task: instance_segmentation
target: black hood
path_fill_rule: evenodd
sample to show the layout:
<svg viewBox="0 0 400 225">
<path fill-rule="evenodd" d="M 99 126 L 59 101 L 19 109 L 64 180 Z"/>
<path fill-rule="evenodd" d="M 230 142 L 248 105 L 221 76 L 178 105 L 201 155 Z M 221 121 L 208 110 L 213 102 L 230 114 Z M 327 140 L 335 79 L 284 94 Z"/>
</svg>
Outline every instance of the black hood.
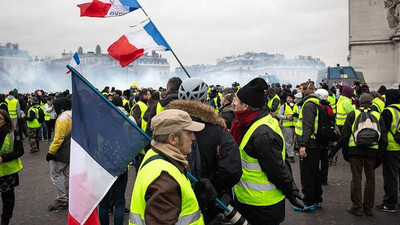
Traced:
<svg viewBox="0 0 400 225">
<path fill-rule="evenodd" d="M 388 91 L 387 89 L 385 93 L 386 97 L 386 106 L 388 106 L 392 104 L 399 104 L 400 102 L 400 91 L 395 89 L 389 89 Z"/>
<path fill-rule="evenodd" d="M 72 105 L 70 100 L 65 97 L 61 97 L 63 98 L 58 98 L 55 100 L 54 101 L 54 108 L 58 116 L 59 115 L 64 111 L 69 110 L 71 110 Z"/>
</svg>

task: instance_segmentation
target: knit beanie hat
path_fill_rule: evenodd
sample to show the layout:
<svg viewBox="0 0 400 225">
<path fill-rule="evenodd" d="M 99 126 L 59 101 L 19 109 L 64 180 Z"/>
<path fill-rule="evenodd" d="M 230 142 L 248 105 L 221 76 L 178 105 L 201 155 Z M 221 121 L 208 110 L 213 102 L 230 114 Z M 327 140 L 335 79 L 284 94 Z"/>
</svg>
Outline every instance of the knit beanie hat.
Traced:
<svg viewBox="0 0 400 225">
<path fill-rule="evenodd" d="M 354 93 L 354 89 L 350 86 L 348 85 L 344 85 L 342 88 L 342 95 L 347 97 L 350 98 L 352 97 Z"/>
<path fill-rule="evenodd" d="M 38 98 L 34 96 L 34 98 L 33 96 L 31 100 L 32 104 L 38 104 L 39 103 L 39 99 Z"/>
<path fill-rule="evenodd" d="M 386 104 L 384 105 L 388 106 L 392 104 L 399 104 L 400 102 L 400 91 L 395 89 L 389 89 L 385 91 L 386 99 Z"/>
<path fill-rule="evenodd" d="M 372 95 L 371 95 L 367 93 L 363 93 L 360 97 L 359 102 L 360 100 L 360 105 L 366 105 L 371 106 L 372 104 L 373 99 Z"/>
<path fill-rule="evenodd" d="M 17 94 L 18 93 L 18 89 L 15 88 L 11 91 L 15 93 L 13 94 Z"/>
<path fill-rule="evenodd" d="M 231 88 L 225 88 L 223 92 L 222 93 L 223 97 L 225 98 L 230 102 L 234 101 L 233 100 L 233 98 L 235 94 L 234 90 Z"/>
<path fill-rule="evenodd" d="M 266 99 L 264 90 L 268 89 L 268 86 L 265 80 L 261 78 L 256 78 L 252 80 L 238 91 L 237 96 L 242 102 L 256 108 L 260 108 L 265 105 L 266 101 Z"/>
</svg>

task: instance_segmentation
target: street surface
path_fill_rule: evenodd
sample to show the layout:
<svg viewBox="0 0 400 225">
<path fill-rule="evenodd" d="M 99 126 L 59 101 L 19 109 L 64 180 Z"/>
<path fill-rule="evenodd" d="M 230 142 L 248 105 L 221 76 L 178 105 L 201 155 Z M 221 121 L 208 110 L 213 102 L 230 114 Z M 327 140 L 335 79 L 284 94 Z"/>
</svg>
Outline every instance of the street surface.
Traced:
<svg viewBox="0 0 400 225">
<path fill-rule="evenodd" d="M 56 225 L 63 225 L 67 224 L 67 210 L 63 210 L 55 213 L 47 211 L 47 206 L 53 202 L 56 198 L 55 189 L 50 179 L 49 170 L 49 164 L 45 159 L 48 147 L 48 143 L 44 141 L 40 141 L 40 152 L 35 154 L 29 153 L 29 145 L 26 138 L 24 144 L 25 153 L 22 157 L 24 168 L 19 174 L 20 178 L 20 186 L 15 189 L 16 195 L 16 203 L 14 213 L 10 224 L 22 224 L 43 225 L 47 224 Z M 330 167 L 328 186 L 323 186 L 324 191 L 323 198 L 324 198 L 323 209 L 312 213 L 302 213 L 293 211 L 291 205 L 286 200 L 286 219 L 283 224 L 288 225 L 294 224 L 299 225 L 350 225 L 354 224 L 361 225 L 384 224 L 391 225 L 400 224 L 400 210 L 396 213 L 386 213 L 373 210 L 374 216 L 370 217 L 367 216 L 357 217 L 349 213 L 345 210 L 351 206 L 350 191 L 351 176 L 350 171 L 349 164 L 343 160 L 340 155 L 337 166 Z M 380 204 L 383 194 L 383 185 L 382 172 L 381 167 L 376 170 L 376 193 L 375 202 Z M 126 194 L 127 206 L 129 209 L 134 178 L 134 171 L 130 170 L 128 184 Z M 296 163 L 292 165 L 295 179 L 300 188 L 300 180 L 298 158 L 296 158 Z M 125 224 L 128 224 L 128 215 L 125 215 Z M 109 224 L 114 224 L 111 219 Z"/>
</svg>

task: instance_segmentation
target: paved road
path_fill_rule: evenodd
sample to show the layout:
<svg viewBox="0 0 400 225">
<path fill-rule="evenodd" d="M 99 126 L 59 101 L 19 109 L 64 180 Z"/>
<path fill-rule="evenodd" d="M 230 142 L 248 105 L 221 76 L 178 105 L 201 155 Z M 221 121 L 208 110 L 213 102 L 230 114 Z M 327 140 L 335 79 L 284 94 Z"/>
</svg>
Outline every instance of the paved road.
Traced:
<svg viewBox="0 0 400 225">
<path fill-rule="evenodd" d="M 59 225 L 67 224 L 67 210 L 55 213 L 47 211 L 47 207 L 55 198 L 55 191 L 49 176 L 49 165 L 45 159 L 46 153 L 48 146 L 47 142 L 40 142 L 41 151 L 34 155 L 27 152 L 30 149 L 26 139 L 24 143 L 26 153 L 22 158 L 24 168 L 20 173 L 20 186 L 16 188 L 16 204 L 13 219 L 12 217 L 11 224 L 25 224 L 40 225 L 44 224 Z M 356 217 L 346 212 L 346 209 L 351 205 L 350 196 L 350 184 L 351 180 L 349 164 L 340 158 L 337 166 L 330 168 L 329 179 L 329 185 L 324 186 L 324 209 L 313 213 L 304 213 L 294 212 L 288 202 L 286 206 L 286 221 L 282 224 L 289 225 L 293 224 L 300 225 L 323 225 L 355 224 L 359 225 L 364 224 L 400 224 L 400 212 L 394 213 L 386 213 L 374 211 L 374 217 Z M 383 195 L 383 184 L 381 167 L 376 170 L 376 202 L 380 202 Z M 134 178 L 134 174 L 132 171 L 129 175 L 128 185 L 126 194 L 127 206 L 129 206 Z M 298 185 L 300 185 L 299 176 L 299 165 L 297 161 L 293 166 L 294 174 Z M 128 224 L 128 217 L 126 214 L 124 223 Z"/>
</svg>

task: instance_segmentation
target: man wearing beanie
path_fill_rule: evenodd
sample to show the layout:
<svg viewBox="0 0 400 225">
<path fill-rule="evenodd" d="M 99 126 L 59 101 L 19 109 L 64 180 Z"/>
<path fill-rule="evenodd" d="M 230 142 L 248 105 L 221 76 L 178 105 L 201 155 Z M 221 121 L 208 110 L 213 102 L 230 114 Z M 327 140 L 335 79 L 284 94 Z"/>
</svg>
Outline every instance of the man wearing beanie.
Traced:
<svg viewBox="0 0 400 225">
<path fill-rule="evenodd" d="M 372 216 L 372 209 L 374 204 L 375 190 L 375 169 L 380 165 L 382 153 L 385 151 L 387 144 L 387 134 L 383 118 L 379 114 L 379 113 L 371 109 L 373 98 L 370 94 L 364 93 L 359 97 L 360 104 L 360 108 L 349 113 L 346 118 L 345 123 L 342 129 L 342 134 L 340 139 L 343 155 L 345 160 L 350 162 L 350 166 L 352 175 L 351 188 L 351 195 L 352 205 L 347 211 L 353 215 L 360 216 L 364 214 L 368 216 Z M 355 138 L 353 135 L 358 126 L 355 122 L 362 112 L 366 112 L 373 117 L 379 122 L 381 134 L 378 145 L 368 146 L 359 146 L 355 144 Z M 362 199 L 362 173 L 364 167 L 366 180 L 364 190 L 364 199 Z"/>
<path fill-rule="evenodd" d="M 387 212 L 396 212 L 396 206 L 399 202 L 398 199 L 398 195 L 399 185 L 398 180 L 400 168 L 400 145 L 399 141 L 394 138 L 399 124 L 400 112 L 400 94 L 399 90 L 390 89 L 385 91 L 386 97 L 386 107 L 383 111 L 381 115 L 385 122 L 385 126 L 387 130 L 388 143 L 383 161 L 384 192 L 385 192 L 382 203 L 375 206 L 375 209 Z"/>
<path fill-rule="evenodd" d="M 350 112 L 354 111 L 356 107 L 355 106 L 352 102 L 352 97 L 354 93 L 354 89 L 351 86 L 347 85 L 343 85 L 340 96 L 337 103 L 336 124 L 338 128 L 339 131 L 341 131 L 345 122 L 347 116 Z M 334 147 L 329 154 L 330 160 L 333 164 L 336 164 L 337 158 L 336 152 L 337 153 L 340 149 L 342 147 L 339 141 Z"/>
<path fill-rule="evenodd" d="M 237 120 L 233 122 L 231 132 L 239 146 L 242 164 L 243 174 L 239 182 L 235 187 L 235 208 L 253 225 L 258 225 L 279 224 L 285 219 L 285 196 L 294 206 L 303 207 L 297 202 L 296 198 L 302 199 L 293 180 L 290 165 L 285 162 L 285 142 L 277 120 L 270 115 L 268 109 L 265 105 L 266 99 L 264 92 L 268 87 L 266 82 L 260 78 L 255 78 L 246 85 L 241 88 L 233 99 L 233 103 Z"/>
</svg>

